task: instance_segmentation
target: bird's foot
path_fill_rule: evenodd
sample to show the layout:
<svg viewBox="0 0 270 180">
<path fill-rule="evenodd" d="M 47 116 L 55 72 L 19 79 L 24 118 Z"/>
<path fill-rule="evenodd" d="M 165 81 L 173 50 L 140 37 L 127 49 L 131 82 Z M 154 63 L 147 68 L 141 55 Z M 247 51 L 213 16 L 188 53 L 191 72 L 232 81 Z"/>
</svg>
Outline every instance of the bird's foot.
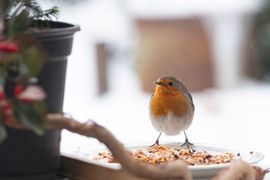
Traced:
<svg viewBox="0 0 270 180">
<path fill-rule="evenodd" d="M 190 148 L 190 147 L 194 145 L 193 143 L 189 142 L 189 140 L 187 138 L 185 141 L 181 146 L 181 147 L 185 147 L 186 146 L 189 150 Z"/>
<path fill-rule="evenodd" d="M 155 143 L 148 147 L 160 146 L 159 145 L 159 141 L 156 141 Z"/>
<path fill-rule="evenodd" d="M 266 174 L 270 172 L 270 168 L 268 168 L 264 170 L 263 173 Z"/>
<path fill-rule="evenodd" d="M 159 139 L 162 133 L 161 131 L 159 135 L 158 136 L 158 137 L 153 145 L 152 145 L 149 147 L 159 146 Z"/>
</svg>

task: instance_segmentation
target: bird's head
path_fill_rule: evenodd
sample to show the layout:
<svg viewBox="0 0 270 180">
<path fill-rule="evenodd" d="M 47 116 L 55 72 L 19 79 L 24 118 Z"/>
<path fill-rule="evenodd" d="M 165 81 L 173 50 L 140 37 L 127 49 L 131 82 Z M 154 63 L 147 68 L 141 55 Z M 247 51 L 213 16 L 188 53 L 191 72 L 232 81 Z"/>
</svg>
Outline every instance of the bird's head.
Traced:
<svg viewBox="0 0 270 180">
<path fill-rule="evenodd" d="M 156 90 L 157 90 L 167 91 L 172 93 L 176 92 L 175 93 L 183 90 L 183 88 L 186 89 L 183 84 L 182 84 L 180 80 L 179 81 L 176 77 L 170 76 L 165 76 L 167 77 L 162 77 L 160 78 L 155 82 L 156 86 Z"/>
</svg>

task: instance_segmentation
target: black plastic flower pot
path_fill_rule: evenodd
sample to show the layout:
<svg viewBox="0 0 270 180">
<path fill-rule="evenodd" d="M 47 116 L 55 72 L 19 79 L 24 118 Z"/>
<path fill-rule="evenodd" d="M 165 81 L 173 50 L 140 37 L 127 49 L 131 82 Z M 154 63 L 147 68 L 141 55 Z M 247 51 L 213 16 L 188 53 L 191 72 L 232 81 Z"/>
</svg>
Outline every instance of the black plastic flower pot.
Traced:
<svg viewBox="0 0 270 180">
<path fill-rule="evenodd" d="M 40 180 L 55 179 L 57 171 L 60 165 L 60 146 L 61 132 L 57 130 L 47 130 L 43 136 L 39 136 L 33 133 L 32 131 L 7 128 L 8 136 L 6 140 L 0 145 L 0 179 L 32 180 L 36 179 Z M 45 64 L 39 77 L 39 84 L 43 87 L 47 94 L 46 103 L 50 112 L 62 112 L 67 61 L 67 58 L 71 53 L 74 33 L 80 30 L 80 27 L 75 25 L 59 22 L 50 22 L 52 28 L 31 32 L 31 34 L 37 38 L 48 52 L 49 57 Z"/>
</svg>

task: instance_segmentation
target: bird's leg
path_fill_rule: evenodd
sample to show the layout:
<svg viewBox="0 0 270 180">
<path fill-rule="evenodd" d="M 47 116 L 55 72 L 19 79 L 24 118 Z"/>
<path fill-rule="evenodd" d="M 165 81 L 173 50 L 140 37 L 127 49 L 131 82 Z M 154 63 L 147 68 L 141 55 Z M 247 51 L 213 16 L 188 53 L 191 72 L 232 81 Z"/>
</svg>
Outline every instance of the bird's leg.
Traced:
<svg viewBox="0 0 270 180">
<path fill-rule="evenodd" d="M 162 133 L 161 131 L 159 135 L 158 136 L 158 137 L 153 145 L 149 146 L 152 147 L 156 145 L 159 145 L 159 139 Z"/>
<path fill-rule="evenodd" d="M 180 146 L 184 147 L 182 146 L 187 146 L 188 150 L 189 149 L 191 148 L 189 147 L 193 145 L 193 143 L 190 143 L 184 130 L 185 140 L 185 142 Z"/>
<path fill-rule="evenodd" d="M 263 173 L 266 174 L 270 172 L 270 168 L 268 168 L 264 170 Z"/>
</svg>

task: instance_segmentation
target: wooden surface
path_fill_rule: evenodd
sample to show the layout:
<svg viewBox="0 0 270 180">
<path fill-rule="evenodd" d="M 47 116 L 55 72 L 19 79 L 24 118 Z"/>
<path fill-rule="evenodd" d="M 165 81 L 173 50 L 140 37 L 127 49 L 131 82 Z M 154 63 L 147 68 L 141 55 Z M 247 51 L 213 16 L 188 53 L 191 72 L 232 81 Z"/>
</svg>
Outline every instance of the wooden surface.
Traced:
<svg viewBox="0 0 270 180">
<path fill-rule="evenodd" d="M 208 37 L 199 18 L 188 18 L 184 19 L 180 18 L 178 19 L 139 19 L 136 21 L 136 25 L 138 32 L 138 39 L 137 68 L 142 86 L 143 90 L 150 92 L 153 92 L 153 82 L 157 80 L 161 76 L 165 76 L 172 75 L 178 77 L 187 87 L 190 91 L 199 91 L 214 86 L 213 77 L 211 50 Z"/>
<path fill-rule="evenodd" d="M 100 166 L 93 164 L 87 163 L 79 160 L 66 157 L 62 156 L 62 161 L 59 174 L 67 177 L 73 180 L 89 180 L 87 179 L 96 180 L 108 180 L 106 179 L 115 180 L 147 180 L 145 179 L 135 177 L 134 176 L 129 174 L 123 170 L 115 170 Z"/>
</svg>

